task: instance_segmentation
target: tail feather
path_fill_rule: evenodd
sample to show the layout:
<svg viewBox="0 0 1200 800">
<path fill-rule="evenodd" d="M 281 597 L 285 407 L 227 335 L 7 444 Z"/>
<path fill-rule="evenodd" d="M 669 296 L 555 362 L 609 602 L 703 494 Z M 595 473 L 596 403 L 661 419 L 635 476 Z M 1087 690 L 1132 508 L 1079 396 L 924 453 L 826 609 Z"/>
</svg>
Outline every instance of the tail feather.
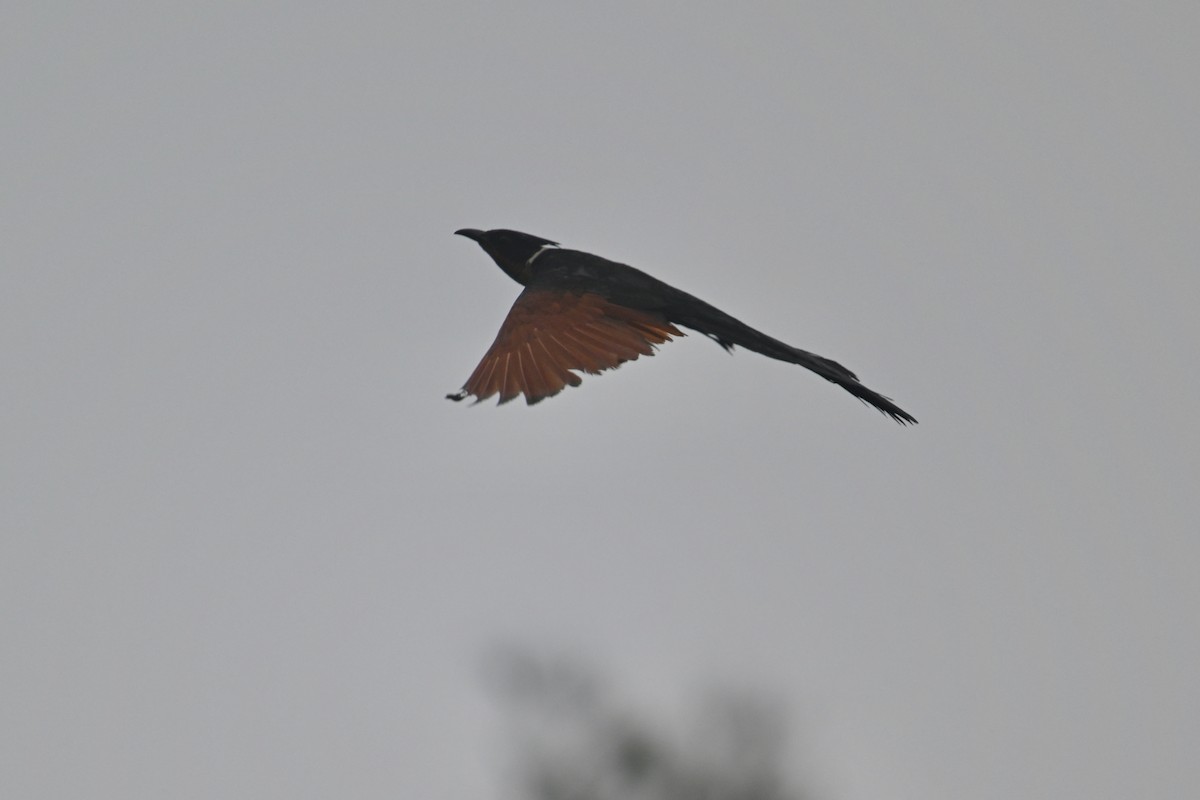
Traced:
<svg viewBox="0 0 1200 800">
<path fill-rule="evenodd" d="M 841 387 L 861 401 L 872 406 L 901 424 L 916 424 L 918 420 L 898 406 L 890 399 L 866 387 L 853 372 L 835 361 L 789 345 L 760 332 L 720 310 L 680 291 L 681 298 L 666 311 L 670 321 L 693 329 L 712 338 L 728 351 L 736 345 L 775 359 L 799 365 Z"/>
</svg>

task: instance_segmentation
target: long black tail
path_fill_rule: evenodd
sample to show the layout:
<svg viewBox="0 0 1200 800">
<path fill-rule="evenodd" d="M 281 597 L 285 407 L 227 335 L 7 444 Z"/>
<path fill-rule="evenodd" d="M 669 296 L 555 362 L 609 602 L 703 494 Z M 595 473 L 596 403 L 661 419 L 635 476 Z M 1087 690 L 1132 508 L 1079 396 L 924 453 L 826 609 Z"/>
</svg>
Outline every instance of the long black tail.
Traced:
<svg viewBox="0 0 1200 800">
<path fill-rule="evenodd" d="M 795 347 L 763 334 L 711 305 L 678 290 L 678 298 L 665 309 L 670 322 L 688 327 L 712 338 L 728 351 L 736 345 L 778 360 L 800 365 L 844 389 L 857 398 L 888 415 L 901 424 L 916 424 L 917 420 L 886 397 L 864 386 L 854 373 L 837 362 Z"/>
</svg>

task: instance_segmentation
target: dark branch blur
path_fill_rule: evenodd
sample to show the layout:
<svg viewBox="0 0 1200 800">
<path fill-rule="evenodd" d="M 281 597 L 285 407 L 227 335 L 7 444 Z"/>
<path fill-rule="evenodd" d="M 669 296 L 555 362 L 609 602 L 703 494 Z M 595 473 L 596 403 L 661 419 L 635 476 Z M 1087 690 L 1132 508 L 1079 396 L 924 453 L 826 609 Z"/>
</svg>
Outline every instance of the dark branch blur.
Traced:
<svg viewBox="0 0 1200 800">
<path fill-rule="evenodd" d="M 515 797 L 525 800 L 808 800 L 813 796 L 788 786 L 788 770 L 784 768 L 786 728 L 780 707 L 752 694 L 741 692 L 713 692 L 697 702 L 694 722 L 682 726 L 622 702 L 603 686 L 595 671 L 574 660 L 537 655 L 525 650 L 505 649 L 488 657 L 488 684 L 501 706 L 512 771 L 510 778 Z"/>
</svg>

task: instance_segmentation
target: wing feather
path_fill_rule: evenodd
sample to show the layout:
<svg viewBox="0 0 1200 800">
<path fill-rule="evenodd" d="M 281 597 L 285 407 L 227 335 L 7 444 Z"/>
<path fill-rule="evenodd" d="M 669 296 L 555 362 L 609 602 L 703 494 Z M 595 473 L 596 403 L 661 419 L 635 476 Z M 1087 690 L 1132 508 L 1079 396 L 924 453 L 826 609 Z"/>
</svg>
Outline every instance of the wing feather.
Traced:
<svg viewBox="0 0 1200 800">
<path fill-rule="evenodd" d="M 543 397 L 552 396 L 563 390 L 571 378 L 579 379 L 559 362 L 550 352 L 543 337 L 536 340 L 530 345 L 531 351 L 535 344 L 538 351 L 536 363 L 540 366 L 543 378 L 546 383 L 546 392 Z"/>
<path fill-rule="evenodd" d="M 645 355 L 652 355 L 656 346 L 684 334 L 659 314 L 619 306 L 594 293 L 576 293 L 541 288 L 525 290 L 517 299 L 501 327 L 495 340 L 458 394 L 449 396 L 457 400 L 472 394 L 478 402 L 498 394 L 500 403 L 505 403 L 523 394 L 529 405 L 555 395 L 568 386 L 577 386 L 583 381 L 577 372 L 596 374 Z"/>
</svg>

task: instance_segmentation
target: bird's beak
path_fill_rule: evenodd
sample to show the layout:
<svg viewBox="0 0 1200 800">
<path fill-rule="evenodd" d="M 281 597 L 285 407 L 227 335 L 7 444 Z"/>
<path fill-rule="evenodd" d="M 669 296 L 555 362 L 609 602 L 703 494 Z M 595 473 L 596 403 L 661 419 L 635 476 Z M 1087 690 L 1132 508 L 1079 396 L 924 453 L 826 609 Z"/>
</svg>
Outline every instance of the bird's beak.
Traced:
<svg viewBox="0 0 1200 800">
<path fill-rule="evenodd" d="M 465 228 L 455 231 L 455 235 L 463 236 L 479 242 L 484 235 L 484 231 L 476 229 Z"/>
</svg>

